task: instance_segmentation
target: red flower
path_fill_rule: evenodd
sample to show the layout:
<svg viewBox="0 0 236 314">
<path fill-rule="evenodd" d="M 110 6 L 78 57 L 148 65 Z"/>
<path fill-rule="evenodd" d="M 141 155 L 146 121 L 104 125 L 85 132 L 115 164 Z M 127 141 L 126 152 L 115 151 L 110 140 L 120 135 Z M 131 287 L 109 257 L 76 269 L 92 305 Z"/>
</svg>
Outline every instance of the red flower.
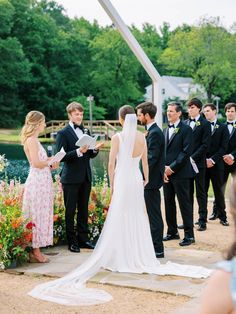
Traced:
<svg viewBox="0 0 236 314">
<path fill-rule="evenodd" d="M 29 222 L 28 224 L 27 222 L 26 228 L 30 230 L 32 230 L 32 228 L 36 226 L 33 222 Z"/>
</svg>

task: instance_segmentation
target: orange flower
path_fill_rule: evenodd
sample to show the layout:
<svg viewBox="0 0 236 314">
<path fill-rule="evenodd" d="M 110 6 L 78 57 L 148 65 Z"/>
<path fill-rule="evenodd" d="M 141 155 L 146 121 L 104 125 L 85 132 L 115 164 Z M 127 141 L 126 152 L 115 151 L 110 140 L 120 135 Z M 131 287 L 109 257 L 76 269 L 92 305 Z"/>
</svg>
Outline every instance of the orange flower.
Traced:
<svg viewBox="0 0 236 314">
<path fill-rule="evenodd" d="M 19 218 L 15 218 L 11 223 L 13 229 L 16 229 L 21 225 L 22 221 L 22 217 L 17 217 Z"/>
<path fill-rule="evenodd" d="M 89 211 L 93 211 L 95 208 L 95 204 L 94 203 L 90 203 L 88 207 Z"/>
<path fill-rule="evenodd" d="M 4 248 L 3 247 L 2 243 L 1 245 L 0 243 L 0 249 Z"/>
<path fill-rule="evenodd" d="M 59 217 L 58 213 L 57 215 L 56 213 L 53 217 L 53 221 L 55 222 L 58 221 Z"/>
</svg>

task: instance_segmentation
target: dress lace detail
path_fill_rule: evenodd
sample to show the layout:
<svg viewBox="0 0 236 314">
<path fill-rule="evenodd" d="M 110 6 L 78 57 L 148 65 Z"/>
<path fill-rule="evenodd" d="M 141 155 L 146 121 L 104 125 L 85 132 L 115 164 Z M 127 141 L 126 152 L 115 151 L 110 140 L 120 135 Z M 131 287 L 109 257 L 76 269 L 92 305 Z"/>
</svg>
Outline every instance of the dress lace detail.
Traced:
<svg viewBox="0 0 236 314">
<path fill-rule="evenodd" d="M 33 230 L 32 247 L 35 248 L 44 247 L 53 244 L 53 200 L 54 196 L 52 176 L 49 167 L 41 168 L 43 169 L 36 168 L 31 165 L 28 176 L 24 186 L 23 205 L 22 209 L 24 214 L 26 218 L 30 219 L 36 226 Z M 44 149 L 40 143 L 39 146 L 39 159 L 43 161 L 47 159 L 47 155 Z"/>
<path fill-rule="evenodd" d="M 111 300 L 112 296 L 105 291 L 94 289 L 89 289 L 85 287 L 86 281 L 93 276 L 102 268 L 117 272 L 140 273 L 145 273 L 163 275 L 175 275 L 186 276 L 196 278 L 201 278 L 209 276 L 210 270 L 202 267 L 185 265 L 181 265 L 169 262 L 162 266 L 156 258 L 151 236 L 150 227 L 147 214 L 145 208 L 143 180 L 139 167 L 140 157 L 133 158 L 132 156 L 136 134 L 137 120 L 136 115 L 127 115 L 123 129 L 119 136 L 120 142 L 116 165 L 114 181 L 114 191 L 105 223 L 96 247 L 88 260 L 72 272 L 64 277 L 35 287 L 29 294 L 33 297 L 66 305 L 89 305 L 103 303 Z"/>
</svg>

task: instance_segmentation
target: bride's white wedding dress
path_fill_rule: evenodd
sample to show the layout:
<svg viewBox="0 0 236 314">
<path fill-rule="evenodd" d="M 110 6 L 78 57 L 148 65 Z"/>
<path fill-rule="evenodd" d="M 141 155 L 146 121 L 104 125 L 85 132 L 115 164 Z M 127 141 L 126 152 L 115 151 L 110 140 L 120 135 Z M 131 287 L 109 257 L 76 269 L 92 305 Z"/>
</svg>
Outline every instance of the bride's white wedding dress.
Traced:
<svg viewBox="0 0 236 314">
<path fill-rule="evenodd" d="M 102 290 L 86 288 L 85 283 L 102 268 L 118 272 L 141 273 L 148 273 L 162 275 L 175 275 L 186 276 L 196 278 L 203 278 L 209 276 L 210 270 L 202 267 L 176 264 L 171 262 L 161 265 L 155 255 L 148 218 L 145 207 L 144 196 L 143 179 L 139 168 L 139 164 L 141 156 L 134 158 L 132 157 L 136 134 L 137 122 L 136 114 L 127 114 L 123 129 L 119 135 L 119 151 L 117 157 L 114 182 L 114 191 L 106 220 L 101 235 L 93 252 L 87 261 L 66 276 L 59 279 L 36 286 L 29 294 L 33 297 L 66 305 L 89 305 L 102 303 L 111 300 L 113 296 Z"/>
</svg>

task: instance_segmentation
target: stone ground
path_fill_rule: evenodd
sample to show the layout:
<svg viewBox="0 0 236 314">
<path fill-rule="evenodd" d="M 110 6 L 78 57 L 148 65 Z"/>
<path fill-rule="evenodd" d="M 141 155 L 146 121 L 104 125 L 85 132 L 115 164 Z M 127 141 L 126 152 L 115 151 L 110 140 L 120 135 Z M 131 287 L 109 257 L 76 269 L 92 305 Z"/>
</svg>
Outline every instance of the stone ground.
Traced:
<svg viewBox="0 0 236 314">
<path fill-rule="evenodd" d="M 79 254 L 70 253 L 65 247 L 55 247 L 44 251 L 50 256 L 51 263 L 47 264 L 27 264 L 16 269 L 0 273 L 0 313 L 73 313 L 90 314 L 94 313 L 98 314 L 103 313 L 164 313 L 189 314 L 196 309 L 199 302 L 199 297 L 207 281 L 203 279 L 195 279 L 173 276 L 161 276 L 142 274 L 121 274 L 102 271 L 90 280 L 88 286 L 101 288 L 112 294 L 113 298 L 111 302 L 100 305 L 87 307 L 67 307 L 31 298 L 27 294 L 35 285 L 49 280 L 53 277 L 61 276 L 82 263 L 90 254 L 89 250 L 84 250 Z M 173 262 L 206 266 L 210 268 L 214 268 L 214 264 L 221 259 L 221 252 L 229 246 L 233 237 L 233 224 L 229 214 L 230 227 L 224 227 L 217 221 L 209 222 L 207 231 L 203 232 L 195 232 L 196 244 L 190 246 L 185 248 L 180 248 L 177 241 L 170 241 L 165 244 L 165 259 L 160 260 L 162 264 L 169 260 Z M 182 230 L 180 232 L 181 238 L 183 235 Z"/>
</svg>

